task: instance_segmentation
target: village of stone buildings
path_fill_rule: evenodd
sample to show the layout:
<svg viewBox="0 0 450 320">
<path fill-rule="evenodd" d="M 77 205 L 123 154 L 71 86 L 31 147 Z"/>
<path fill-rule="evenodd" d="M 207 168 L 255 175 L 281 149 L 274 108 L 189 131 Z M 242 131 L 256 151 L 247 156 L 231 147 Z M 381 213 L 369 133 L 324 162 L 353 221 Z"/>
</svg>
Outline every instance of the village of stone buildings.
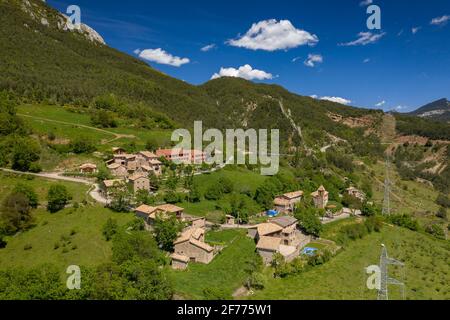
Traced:
<svg viewBox="0 0 450 320">
<path fill-rule="evenodd" d="M 273 210 L 257 214 L 268 218 L 264 222 L 256 224 L 241 224 L 236 217 L 226 214 L 225 223 L 219 226 L 223 229 L 242 228 L 247 230 L 247 235 L 255 241 L 257 251 L 267 265 L 271 263 L 275 255 L 281 255 L 286 262 L 290 262 L 305 252 L 304 248 L 313 240 L 317 240 L 303 231 L 299 222 L 294 216 L 296 205 L 300 204 L 304 197 L 304 191 L 298 190 L 277 196 L 273 202 Z M 127 188 L 134 193 L 145 191 L 151 194 L 153 191 L 150 176 L 162 177 L 164 164 L 176 160 L 182 163 L 200 165 L 206 161 L 206 154 L 202 152 L 193 150 L 178 150 L 174 152 L 170 149 L 160 149 L 155 152 L 143 151 L 133 154 L 128 154 L 123 148 L 113 148 L 113 159 L 106 161 L 107 168 L 114 179 L 105 180 L 101 183 L 99 193 L 108 202 L 113 192 L 119 188 Z M 171 204 L 166 203 L 153 206 L 142 204 L 132 208 L 138 218 L 143 218 L 147 231 L 152 232 L 156 220 L 174 217 L 185 226 L 173 243 L 173 250 L 170 254 L 172 267 L 179 270 L 185 270 L 191 262 L 209 264 L 223 248 L 211 246 L 205 242 L 205 232 L 216 226 L 204 217 L 196 217 L 185 213 L 184 208 Z M 323 209 L 327 214 L 321 219 L 324 224 L 329 222 L 354 216 L 360 216 L 362 211 L 347 208 L 343 208 L 337 212 L 332 213 L 333 205 L 328 205 L 329 199 L 329 192 L 321 185 L 317 190 L 310 195 L 316 208 Z M 84 163 L 79 168 L 81 174 L 95 174 L 98 169 L 96 165 L 91 163 Z M 365 198 L 365 193 L 351 186 L 345 191 L 351 196 L 363 202 Z"/>
</svg>

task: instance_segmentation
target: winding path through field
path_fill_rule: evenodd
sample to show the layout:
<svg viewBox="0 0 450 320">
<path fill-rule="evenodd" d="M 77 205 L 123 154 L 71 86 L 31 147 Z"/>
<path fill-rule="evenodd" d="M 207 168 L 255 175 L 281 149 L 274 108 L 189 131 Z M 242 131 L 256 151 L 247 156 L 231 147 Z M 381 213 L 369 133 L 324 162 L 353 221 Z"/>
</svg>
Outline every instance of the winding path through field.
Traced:
<svg viewBox="0 0 450 320">
<path fill-rule="evenodd" d="M 24 114 L 20 113 L 17 113 L 17 115 L 37 120 L 50 122 L 67 125 L 74 126 L 91 130 L 93 130 L 104 133 L 109 134 L 114 136 L 114 138 L 110 140 L 106 141 L 103 141 L 102 144 L 106 144 L 122 138 L 126 138 L 133 139 L 137 137 L 133 135 L 121 134 L 120 134 L 110 131 L 103 129 L 90 126 L 63 121 L 50 119 L 34 116 Z"/>
<path fill-rule="evenodd" d="M 103 197 L 102 192 L 101 194 L 99 185 L 88 180 L 80 178 L 63 176 L 61 173 L 55 172 L 37 173 L 23 172 L 5 168 L 0 168 L 0 171 L 17 174 L 22 175 L 26 175 L 39 177 L 54 180 L 71 182 L 83 184 L 91 186 L 91 187 L 87 193 L 97 202 L 105 205 L 109 203 L 107 199 Z"/>
</svg>

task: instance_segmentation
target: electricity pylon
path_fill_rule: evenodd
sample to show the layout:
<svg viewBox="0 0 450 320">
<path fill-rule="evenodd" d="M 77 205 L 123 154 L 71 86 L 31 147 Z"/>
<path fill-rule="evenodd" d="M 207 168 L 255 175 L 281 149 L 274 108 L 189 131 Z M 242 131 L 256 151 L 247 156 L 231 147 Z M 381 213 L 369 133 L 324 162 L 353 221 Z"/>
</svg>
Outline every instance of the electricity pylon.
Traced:
<svg viewBox="0 0 450 320">
<path fill-rule="evenodd" d="M 388 265 L 395 265 L 404 267 L 403 263 L 392 258 L 389 258 L 388 255 L 387 250 L 384 244 L 382 244 L 382 252 L 380 258 L 380 265 L 381 275 L 380 288 L 378 294 L 378 300 L 389 300 L 388 291 L 388 285 L 390 284 L 395 285 L 402 286 L 402 294 L 404 300 L 404 295 L 405 291 L 404 287 L 404 283 L 397 280 L 389 277 L 388 272 Z"/>
<path fill-rule="evenodd" d="M 385 215 L 390 215 L 391 212 L 390 203 L 391 182 L 390 177 L 390 161 L 388 156 L 386 159 L 386 170 L 384 186 L 384 197 L 382 214 Z"/>
</svg>

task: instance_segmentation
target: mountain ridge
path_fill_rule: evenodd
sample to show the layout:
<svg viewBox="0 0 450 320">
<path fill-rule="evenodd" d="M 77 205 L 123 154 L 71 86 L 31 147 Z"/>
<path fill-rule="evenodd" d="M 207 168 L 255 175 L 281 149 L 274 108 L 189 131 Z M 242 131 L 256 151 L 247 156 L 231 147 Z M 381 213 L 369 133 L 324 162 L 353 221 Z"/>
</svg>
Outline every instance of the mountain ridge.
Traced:
<svg viewBox="0 0 450 320">
<path fill-rule="evenodd" d="M 426 118 L 439 121 L 450 121 L 450 102 L 447 98 L 443 98 L 438 100 L 434 101 L 423 106 L 414 111 L 409 113 L 411 115 L 417 116 L 422 118 Z"/>
</svg>

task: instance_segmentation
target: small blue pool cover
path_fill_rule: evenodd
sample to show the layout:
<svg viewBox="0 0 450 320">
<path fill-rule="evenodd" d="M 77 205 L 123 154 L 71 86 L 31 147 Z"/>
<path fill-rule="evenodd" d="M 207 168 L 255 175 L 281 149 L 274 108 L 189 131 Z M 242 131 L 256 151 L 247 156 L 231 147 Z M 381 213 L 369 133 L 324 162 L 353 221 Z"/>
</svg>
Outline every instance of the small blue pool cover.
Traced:
<svg viewBox="0 0 450 320">
<path fill-rule="evenodd" d="M 271 217 L 274 217 L 278 215 L 278 212 L 275 210 L 269 210 L 268 212 L 267 210 L 267 215 Z"/>
<path fill-rule="evenodd" d="M 315 254 L 318 249 L 317 248 L 305 247 L 303 250 L 303 254 L 311 256 Z"/>
</svg>

